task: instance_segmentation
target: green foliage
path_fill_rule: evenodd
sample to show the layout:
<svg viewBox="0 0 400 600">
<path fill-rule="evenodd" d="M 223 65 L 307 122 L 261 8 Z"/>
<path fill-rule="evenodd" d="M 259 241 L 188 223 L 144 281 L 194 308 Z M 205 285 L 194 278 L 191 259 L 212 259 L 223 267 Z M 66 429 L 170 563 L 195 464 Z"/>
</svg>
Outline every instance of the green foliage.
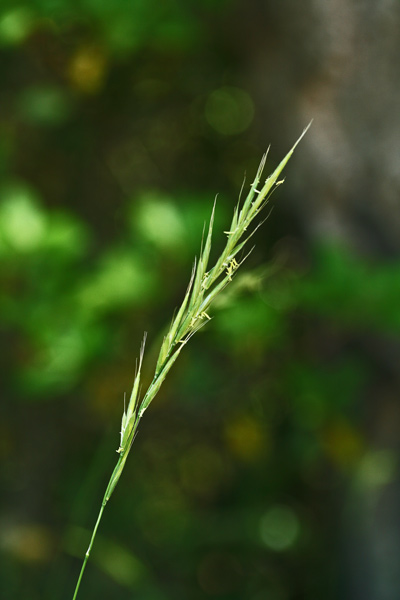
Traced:
<svg viewBox="0 0 400 600">
<path fill-rule="evenodd" d="M 321 246 L 316 251 L 316 260 L 315 269 L 304 284 L 300 285 L 297 292 L 299 303 L 308 309 L 323 314 L 333 314 L 353 327 L 366 327 L 389 332 L 400 332 L 400 317 L 397 305 L 397 299 L 400 293 L 400 269 L 397 262 L 382 265 L 358 258 L 343 248 L 332 246 Z"/>
<path fill-rule="evenodd" d="M 163 285 L 163 274 L 146 253 L 135 251 L 135 246 L 117 244 L 105 249 L 95 260 L 90 256 L 94 237 L 77 217 L 62 212 L 45 210 L 37 196 L 25 186 L 13 184 L 3 188 L 1 205 L 2 277 L 1 311 L 3 331 L 12 328 L 30 346 L 30 354 L 14 364 L 15 374 L 14 384 L 27 395 L 47 395 L 66 390 L 80 383 L 85 365 L 101 357 L 114 338 L 112 323 L 104 319 L 106 315 L 123 315 L 135 305 L 141 311 L 157 288 Z M 221 310 L 211 329 L 222 349 L 227 347 L 249 366 L 247 356 L 251 351 L 253 376 L 258 371 L 260 357 L 266 353 L 280 357 L 280 389 L 277 398 L 284 396 L 290 402 L 291 442 L 300 468 L 307 473 L 326 456 L 341 468 L 353 463 L 362 454 L 364 445 L 357 431 L 343 421 L 343 415 L 351 407 L 367 379 L 366 367 L 352 359 L 331 364 L 328 368 L 314 365 L 311 360 L 296 362 L 286 353 L 293 341 L 293 332 L 288 324 L 296 314 L 320 315 L 346 327 L 350 324 L 359 330 L 397 328 L 398 267 L 394 264 L 383 268 L 355 258 L 341 247 L 315 248 L 316 267 L 303 274 L 289 274 L 284 270 L 248 273 L 235 279 L 232 293 L 221 297 Z M 231 415 L 223 426 L 228 447 L 244 461 L 272 453 L 273 439 L 278 431 L 260 429 L 249 412 L 237 416 Z M 272 508 L 260 522 L 260 536 L 269 547 L 284 546 L 295 539 L 293 516 L 282 529 L 270 529 L 268 524 L 276 509 Z M 170 200 L 151 194 L 150 212 L 161 203 L 166 207 L 163 223 L 170 223 L 180 244 L 179 231 L 184 238 L 184 222 Z M 138 245 L 147 240 L 158 247 L 158 239 L 149 225 L 149 218 L 146 214 L 132 221 Z M 192 480 L 188 475 L 193 467 L 182 467 L 185 486 L 196 495 L 205 493 L 197 476 Z M 172 238 L 161 238 L 160 247 L 174 257 L 177 247 Z M 216 377 L 208 360 L 204 368 L 217 386 L 222 386 L 223 374 Z M 15 304 L 11 289 L 23 290 Z M 205 446 L 205 453 L 215 452 L 211 447 Z M 140 215 L 146 205 L 138 203 Z M 205 490 L 213 479 L 209 474 Z M 197 213 L 197 205 L 193 204 L 194 218 Z M 210 459 L 200 458 L 201 466 Z M 286 515 L 285 506 L 278 515 Z M 273 519 L 274 527 L 278 527 L 278 519 Z"/>
<path fill-rule="evenodd" d="M 3 2 L 0 14 L 0 40 L 7 45 L 22 43 L 37 27 L 59 26 L 63 27 L 84 25 L 89 17 L 98 36 L 102 37 L 111 51 L 120 55 L 139 49 L 144 45 L 162 45 L 166 44 L 176 48 L 183 49 L 193 46 L 201 32 L 199 20 L 195 16 L 192 3 L 173 2 L 172 0 L 166 0 L 162 3 L 151 0 L 118 0 L 114 2 L 105 2 L 101 0 L 81 0 L 73 5 L 67 0 L 34 0 L 30 2 Z M 210 4 L 209 0 L 203 0 L 197 7 L 207 11 Z M 223 0 L 214 3 L 213 10 L 227 3 Z"/>
<path fill-rule="evenodd" d="M 396 264 L 384 266 L 369 264 L 338 247 L 315 248 L 315 266 L 304 273 L 288 272 L 283 268 L 239 275 L 232 284 L 233 290 L 220 298 L 218 316 L 209 330 L 222 350 L 249 369 L 249 378 L 260 378 L 265 355 L 280 363 L 277 391 L 268 393 L 268 414 L 275 414 L 274 418 L 258 415 L 254 405 L 238 411 L 237 403 L 221 403 L 227 418 L 220 421 L 218 403 L 213 403 L 212 408 L 230 453 L 245 464 L 265 460 L 277 461 L 277 469 L 287 469 L 287 464 L 275 454 L 275 445 L 285 420 L 291 431 L 287 446 L 290 457 L 290 448 L 300 471 L 309 479 L 322 461 L 329 460 L 340 469 L 350 469 L 363 455 L 365 443 L 352 422 L 343 419 L 344 413 L 351 415 L 354 402 L 368 379 L 366 366 L 350 355 L 344 360 L 320 365 L 307 356 L 296 362 L 289 351 L 296 337 L 290 325 L 298 314 L 332 320 L 339 326 L 364 331 L 398 328 L 397 303 L 399 272 Z M 116 340 L 118 349 L 124 342 L 115 338 L 112 316 L 124 316 L 135 306 L 142 312 L 156 290 L 165 289 L 166 301 L 173 302 L 174 292 L 164 286 L 168 276 L 153 259 L 153 245 L 166 253 L 167 261 L 174 261 L 178 247 L 185 248 L 185 219 L 175 208 L 171 199 L 149 192 L 149 214 L 142 199 L 138 204 L 138 218 L 127 222 L 126 236 L 134 235 L 129 244 L 116 242 L 93 257 L 94 235 L 78 218 L 57 210 L 46 210 L 37 195 L 21 184 L 10 184 L 2 189 L 1 224 L 2 331 L 12 330 L 30 350 L 29 355 L 15 356 L 8 383 L 26 396 L 53 396 L 81 384 L 86 365 L 93 364 L 107 354 L 107 361 L 114 355 L 107 350 Z M 232 485 L 232 457 L 215 476 L 211 472 L 202 480 L 203 468 L 212 461 L 217 469 L 218 446 L 207 445 L 187 457 L 181 467 L 181 484 L 188 494 L 197 500 Z M 275 553 L 301 543 L 303 523 L 299 531 L 298 518 L 292 508 L 278 503 L 259 516 L 259 535 L 262 542 Z M 187 390 L 192 396 L 188 405 L 208 405 L 203 394 L 212 394 L 212 388 L 198 387 L 199 396 L 191 390 L 202 369 L 217 390 L 227 386 L 225 394 L 235 396 L 235 378 L 231 383 L 208 361 L 202 361 L 201 353 Z M 170 534 L 154 531 L 153 535 L 164 535 L 163 548 L 171 547 L 173 530 L 176 535 L 175 515 L 182 518 L 182 506 L 167 513 L 149 512 L 147 519 L 155 519 L 162 531 L 165 518 L 172 528 Z M 165 210 L 163 224 L 169 223 L 176 236 L 157 239 L 148 215 L 160 204 Z M 191 511 L 185 508 L 184 538 L 202 536 L 191 524 Z M 124 580 L 123 561 L 117 561 L 123 572 L 114 576 L 123 585 L 140 585 Z M 282 398 L 288 403 L 288 416 L 279 415 Z M 265 380 L 262 391 L 253 390 L 258 404 L 265 394 Z M 106 559 L 100 547 L 98 563 L 100 567 Z M 197 223 L 198 206 L 193 203 L 193 219 Z M 182 276 L 188 261 L 178 269 Z M 138 336 L 139 324 L 131 331 Z M 21 289 L 16 304 L 14 293 Z"/>
</svg>

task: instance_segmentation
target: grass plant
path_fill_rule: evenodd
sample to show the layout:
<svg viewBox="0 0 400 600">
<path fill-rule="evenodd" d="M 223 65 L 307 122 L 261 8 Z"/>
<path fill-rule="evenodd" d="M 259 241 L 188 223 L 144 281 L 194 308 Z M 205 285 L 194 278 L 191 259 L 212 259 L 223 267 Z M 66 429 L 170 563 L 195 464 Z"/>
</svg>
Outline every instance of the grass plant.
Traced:
<svg viewBox="0 0 400 600">
<path fill-rule="evenodd" d="M 182 304 L 177 311 L 163 340 L 152 380 L 146 392 L 142 396 L 140 385 L 146 333 L 141 348 L 131 395 L 128 404 L 123 411 L 117 462 L 106 489 L 100 509 L 84 559 L 73 596 L 73 600 L 77 597 L 83 574 L 91 552 L 97 531 L 105 508 L 120 478 L 133 443 L 141 418 L 159 391 L 168 373 L 192 336 L 210 320 L 209 310 L 214 300 L 229 284 L 251 251 L 241 257 L 241 255 L 253 234 L 263 223 L 265 219 L 257 222 L 258 217 L 267 204 L 272 193 L 283 182 L 279 178 L 296 147 L 309 128 L 310 123 L 297 141 L 270 176 L 260 184 L 268 153 L 263 156 L 255 178 L 244 201 L 240 199 L 233 212 L 233 217 L 228 230 L 224 232 L 227 237 L 225 247 L 213 266 L 209 266 L 215 210 L 215 201 L 207 231 L 203 236 L 199 258 L 194 263 L 189 283 Z M 249 231 L 251 224 L 253 228 Z"/>
</svg>

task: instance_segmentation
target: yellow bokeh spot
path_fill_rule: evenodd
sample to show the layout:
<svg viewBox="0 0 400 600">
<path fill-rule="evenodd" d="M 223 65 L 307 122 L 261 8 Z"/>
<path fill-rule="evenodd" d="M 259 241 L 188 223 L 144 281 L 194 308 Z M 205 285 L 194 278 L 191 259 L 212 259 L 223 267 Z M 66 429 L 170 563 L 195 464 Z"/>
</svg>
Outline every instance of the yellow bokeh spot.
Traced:
<svg viewBox="0 0 400 600">
<path fill-rule="evenodd" d="M 322 438 L 322 442 L 327 454 L 337 466 L 345 468 L 354 466 L 358 463 L 364 452 L 365 448 L 364 442 L 360 433 L 351 426 L 348 422 L 340 420 L 333 423 L 323 432 Z"/>
<path fill-rule="evenodd" d="M 233 454 L 246 461 L 251 461 L 258 458 L 267 448 L 268 444 L 268 434 L 264 427 L 261 427 L 260 423 L 252 417 L 247 415 L 238 416 L 226 423 L 224 432 L 227 445 L 230 450 Z"/>
<path fill-rule="evenodd" d="M 95 93 L 102 87 L 106 73 L 107 61 L 105 55 L 98 47 L 90 46 L 83 46 L 72 56 L 67 69 L 67 76 L 72 86 L 81 92 L 90 94 Z"/>
<path fill-rule="evenodd" d="M 44 563 L 50 560 L 54 551 L 52 538 L 48 529 L 41 525 L 34 523 L 20 525 L 16 525 L 5 529 L 0 536 L 0 544 L 3 550 L 11 554 L 21 561 L 28 563 Z"/>
</svg>

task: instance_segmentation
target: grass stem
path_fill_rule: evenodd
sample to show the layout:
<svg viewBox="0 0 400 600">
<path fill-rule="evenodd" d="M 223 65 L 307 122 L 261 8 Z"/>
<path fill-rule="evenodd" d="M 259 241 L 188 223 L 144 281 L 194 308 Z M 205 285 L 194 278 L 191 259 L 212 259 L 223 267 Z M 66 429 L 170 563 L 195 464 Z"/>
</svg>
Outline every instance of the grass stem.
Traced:
<svg viewBox="0 0 400 600">
<path fill-rule="evenodd" d="M 278 179 L 297 145 L 310 127 L 310 123 L 292 148 L 262 186 L 258 189 L 266 159 L 265 154 L 243 205 L 240 200 L 235 208 L 230 230 L 225 232 L 228 238 L 224 249 L 212 268 L 208 266 L 210 254 L 215 210 L 215 202 L 212 212 L 204 248 L 202 243 L 199 258 L 195 260 L 188 288 L 181 306 L 164 338 L 160 351 L 153 379 L 141 400 L 140 387 L 141 369 L 144 350 L 145 337 L 142 344 L 138 366 L 128 407 L 124 407 L 121 428 L 121 438 L 118 450 L 119 458 L 109 481 L 75 589 L 73 600 L 76 600 L 82 578 L 104 509 L 118 482 L 137 431 L 139 421 L 159 390 L 166 376 L 186 344 L 197 331 L 210 320 L 207 310 L 214 299 L 231 281 L 248 254 L 237 262 L 236 257 L 261 223 L 256 226 L 251 233 L 246 233 L 249 226 L 268 202 L 270 196 L 281 183 Z"/>
<path fill-rule="evenodd" d="M 84 571 L 89 558 L 90 554 L 94 541 L 97 531 L 99 525 L 101 520 L 106 503 L 105 504 L 103 500 L 98 516 L 96 523 L 93 530 L 89 546 L 86 552 L 85 556 L 78 579 L 73 597 L 73 600 L 75 600 L 77 596 Z"/>
</svg>

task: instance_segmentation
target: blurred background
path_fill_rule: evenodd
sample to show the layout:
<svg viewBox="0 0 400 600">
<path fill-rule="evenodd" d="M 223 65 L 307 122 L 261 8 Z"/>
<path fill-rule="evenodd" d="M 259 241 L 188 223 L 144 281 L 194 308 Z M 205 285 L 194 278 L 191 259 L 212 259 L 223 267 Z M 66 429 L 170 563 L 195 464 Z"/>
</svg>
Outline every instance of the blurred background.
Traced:
<svg viewBox="0 0 400 600">
<path fill-rule="evenodd" d="M 23 0 L 2 0 L 0 7 L 0 329 L 1 355 L 0 454 L 1 458 L 0 585 L 2 599 L 70 599 L 108 479 L 116 461 L 124 394 L 129 394 L 143 332 L 148 331 L 143 383 L 150 382 L 163 329 L 182 299 L 214 197 L 218 193 L 214 253 L 217 257 L 246 171 L 249 183 L 269 143 L 268 172 L 279 162 L 312 118 L 314 123 L 285 170 L 287 179 L 272 198 L 273 212 L 256 236 L 256 249 L 211 312 L 215 318 L 189 343 L 142 422 L 124 474 L 108 506 L 81 588 L 81 599 L 220 600 L 397 600 L 400 595 L 399 365 L 400 353 L 400 68 L 400 3 L 396 0 L 162 0 Z"/>
</svg>

